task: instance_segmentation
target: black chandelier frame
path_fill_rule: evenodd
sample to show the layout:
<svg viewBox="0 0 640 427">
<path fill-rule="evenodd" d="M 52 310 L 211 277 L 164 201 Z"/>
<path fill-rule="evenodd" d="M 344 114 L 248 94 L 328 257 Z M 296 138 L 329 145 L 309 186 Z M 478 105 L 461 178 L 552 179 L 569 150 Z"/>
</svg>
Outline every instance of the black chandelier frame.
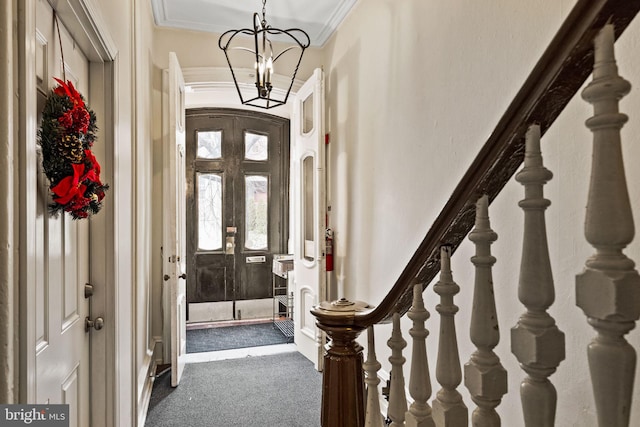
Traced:
<svg viewBox="0 0 640 427">
<path fill-rule="evenodd" d="M 253 29 L 247 28 L 227 31 L 221 35 L 218 41 L 219 48 L 223 50 L 233 78 L 235 86 L 242 104 L 267 109 L 286 104 L 297 74 L 305 49 L 310 46 L 310 38 L 304 30 L 297 28 L 284 30 L 270 27 L 266 21 L 266 0 L 263 0 L 262 19 L 258 13 L 253 14 Z M 234 50 L 247 51 L 252 53 L 255 57 L 254 67 L 255 71 L 255 84 L 257 91 L 257 96 L 246 99 L 243 95 L 228 52 Z M 272 90 L 274 89 L 271 79 L 273 75 L 273 64 L 286 53 L 294 49 L 300 49 L 300 53 L 298 58 L 285 94 L 283 98 L 274 97 Z M 290 45 L 274 56 L 272 41 L 269 36 L 280 39 L 285 35 Z M 251 36 L 254 40 L 254 50 L 243 46 L 231 46 L 237 36 Z"/>
</svg>

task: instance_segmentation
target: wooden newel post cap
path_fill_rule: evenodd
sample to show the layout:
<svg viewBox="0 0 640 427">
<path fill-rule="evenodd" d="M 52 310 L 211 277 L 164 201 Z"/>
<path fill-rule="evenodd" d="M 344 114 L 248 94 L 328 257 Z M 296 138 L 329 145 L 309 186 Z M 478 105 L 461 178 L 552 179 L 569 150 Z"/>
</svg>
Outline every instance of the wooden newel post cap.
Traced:
<svg viewBox="0 0 640 427">
<path fill-rule="evenodd" d="M 374 307 L 365 302 L 359 301 L 350 301 L 345 298 L 341 299 L 329 302 L 329 301 L 322 302 L 311 310 L 311 313 L 317 318 L 318 324 L 323 330 L 322 325 L 333 326 L 337 326 L 341 325 L 348 326 L 352 326 L 356 317 L 362 315 L 369 313 Z"/>
</svg>

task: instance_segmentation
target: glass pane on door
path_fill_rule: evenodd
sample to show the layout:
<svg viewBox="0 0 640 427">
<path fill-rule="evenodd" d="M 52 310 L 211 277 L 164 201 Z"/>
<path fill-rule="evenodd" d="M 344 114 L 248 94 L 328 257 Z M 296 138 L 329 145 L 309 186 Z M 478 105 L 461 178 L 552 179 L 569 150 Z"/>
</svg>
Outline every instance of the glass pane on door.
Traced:
<svg viewBox="0 0 640 427">
<path fill-rule="evenodd" d="M 313 130 L 314 126 L 313 118 L 314 116 L 313 101 L 313 92 L 306 98 L 305 98 L 302 104 L 302 119 L 303 121 L 302 126 L 302 130 L 303 134 L 307 134 Z"/>
<path fill-rule="evenodd" d="M 309 260 L 314 260 L 315 255 L 314 216 L 314 169 L 314 158 L 310 156 L 304 159 L 302 165 L 303 181 L 302 186 L 303 196 L 302 194 L 303 222 L 302 220 L 303 230 L 302 235 L 304 240 L 303 243 L 303 249 L 304 257 Z"/>
<path fill-rule="evenodd" d="M 197 131 L 197 157 L 203 159 L 220 159 L 222 156 L 222 131 Z"/>
<path fill-rule="evenodd" d="M 265 135 L 256 134 L 248 132 L 246 132 L 244 137 L 245 143 L 245 160 L 264 161 L 268 160 L 268 137 Z"/>
<path fill-rule="evenodd" d="M 260 175 L 250 175 L 245 177 L 245 248 L 251 250 L 263 250 L 268 249 L 268 177 Z"/>
<path fill-rule="evenodd" d="M 222 178 L 220 174 L 201 173 L 197 174 L 198 214 L 198 250 L 218 250 L 222 248 Z"/>
</svg>

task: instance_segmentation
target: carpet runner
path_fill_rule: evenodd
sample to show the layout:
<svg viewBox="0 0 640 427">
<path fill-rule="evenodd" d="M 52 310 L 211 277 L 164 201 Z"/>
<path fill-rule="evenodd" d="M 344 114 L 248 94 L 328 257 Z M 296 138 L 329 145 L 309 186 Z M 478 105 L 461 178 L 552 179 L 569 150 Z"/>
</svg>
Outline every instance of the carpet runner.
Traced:
<svg viewBox="0 0 640 427">
<path fill-rule="evenodd" d="M 276 328 L 273 323 L 250 324 L 235 326 L 194 329 L 187 330 L 187 353 L 192 353 L 216 351 L 252 347 L 290 343 L 293 341 L 292 337 L 285 336 L 280 329 Z"/>
</svg>

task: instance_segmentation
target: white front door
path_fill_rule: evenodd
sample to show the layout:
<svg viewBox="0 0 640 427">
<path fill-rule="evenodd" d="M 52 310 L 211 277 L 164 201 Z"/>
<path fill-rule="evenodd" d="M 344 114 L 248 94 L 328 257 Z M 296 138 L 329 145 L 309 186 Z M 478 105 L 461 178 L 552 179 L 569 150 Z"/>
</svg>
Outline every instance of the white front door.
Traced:
<svg viewBox="0 0 640 427">
<path fill-rule="evenodd" d="M 164 199 L 163 220 L 163 263 L 165 286 L 165 317 L 168 317 L 163 325 L 171 331 L 167 336 L 171 362 L 171 383 L 173 387 L 178 386 L 185 364 L 186 344 L 186 269 L 185 174 L 185 83 L 179 63 L 175 53 L 171 52 L 165 92 L 167 103 L 164 107 L 166 124 L 164 137 L 163 195 Z"/>
<path fill-rule="evenodd" d="M 39 166 L 35 236 L 36 240 L 36 292 L 35 296 L 36 312 L 36 366 L 35 393 L 38 404 L 66 403 L 70 405 L 70 427 L 84 427 L 89 425 L 90 401 L 89 338 L 92 331 L 85 332 L 85 320 L 88 315 L 89 302 L 85 295 L 85 285 L 89 279 L 89 233 L 88 220 L 73 220 L 67 213 L 54 218 L 48 215 L 48 205 L 50 201 L 49 182 Z M 50 88 L 56 86 L 53 77 L 63 78 L 62 66 L 65 67 L 66 76 L 84 95 L 88 94 L 89 72 L 89 62 L 64 27 L 60 27 L 64 56 L 63 64 L 57 30 L 54 24 L 52 8 L 46 0 L 38 0 L 36 13 L 37 43 L 36 77 L 38 89 L 38 112 L 42 109 Z"/>
<path fill-rule="evenodd" d="M 322 361 L 322 332 L 316 327 L 315 320 L 310 311 L 314 306 L 327 298 L 325 286 L 325 218 L 326 212 L 325 187 L 324 98 L 323 71 L 317 68 L 311 77 L 296 94 L 292 119 L 292 158 L 293 168 L 292 179 L 294 214 L 294 310 L 294 338 L 298 351 L 314 363 L 315 367 L 320 370 Z"/>
</svg>

